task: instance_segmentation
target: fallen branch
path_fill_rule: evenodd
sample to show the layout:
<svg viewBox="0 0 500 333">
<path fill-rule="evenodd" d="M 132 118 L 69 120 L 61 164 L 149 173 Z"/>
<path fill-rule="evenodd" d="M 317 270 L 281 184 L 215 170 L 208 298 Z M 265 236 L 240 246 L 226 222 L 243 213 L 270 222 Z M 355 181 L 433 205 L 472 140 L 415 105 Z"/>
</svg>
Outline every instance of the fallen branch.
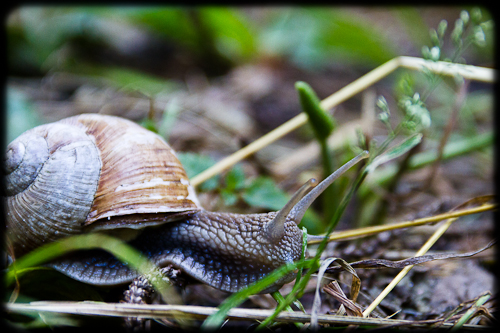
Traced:
<svg viewBox="0 0 500 333">
<path fill-rule="evenodd" d="M 153 305 L 143 304 L 139 305 L 118 303 L 82 302 L 46 301 L 45 302 L 13 303 L 6 304 L 6 311 L 14 313 L 53 312 L 78 315 L 128 317 L 159 318 L 169 318 L 173 317 L 191 319 L 203 319 L 217 312 L 218 308 L 212 307 L 181 305 Z M 416 327 L 425 327 L 441 320 L 433 320 L 417 321 L 377 318 L 369 318 L 345 316 L 328 315 L 318 315 L 318 324 L 355 325 L 378 326 L 396 325 Z M 252 309 L 232 308 L 227 315 L 228 319 L 237 320 L 263 320 L 274 313 L 274 310 Z M 279 322 L 300 322 L 305 323 L 310 322 L 311 316 L 303 312 L 295 311 L 293 312 L 282 312 L 274 319 Z M 490 327 L 478 325 L 463 325 L 462 328 L 475 329 L 489 329 Z M 452 327 L 453 323 L 443 323 L 442 327 Z"/>
</svg>

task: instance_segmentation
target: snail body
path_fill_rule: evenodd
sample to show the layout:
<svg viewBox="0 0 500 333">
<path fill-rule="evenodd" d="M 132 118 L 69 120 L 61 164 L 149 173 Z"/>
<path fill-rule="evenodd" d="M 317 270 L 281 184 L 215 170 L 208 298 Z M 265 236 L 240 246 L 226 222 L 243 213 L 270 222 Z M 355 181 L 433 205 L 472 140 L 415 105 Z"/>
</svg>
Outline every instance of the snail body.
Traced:
<svg viewBox="0 0 500 333">
<path fill-rule="evenodd" d="M 118 117 L 93 114 L 83 114 L 29 130 L 13 141 L 7 148 L 5 163 L 7 222 L 7 242 L 14 259 L 40 246 L 67 236 L 91 232 L 110 232 L 126 239 L 158 266 L 174 265 L 193 278 L 221 290 L 234 292 L 258 280 L 283 264 L 299 259 L 302 249 L 302 232 L 297 226 L 308 206 L 338 175 L 333 174 L 312 190 L 316 183 L 313 179 L 302 187 L 280 212 L 244 215 L 227 213 L 209 212 L 201 207 L 186 174 L 173 149 L 159 136 L 130 121 Z M 128 283 L 138 276 L 136 272 L 106 252 L 99 250 L 87 250 L 71 253 L 50 263 L 53 268 L 79 281 L 97 285 L 115 285 Z M 292 272 L 261 292 L 273 292 L 295 277 Z"/>
<path fill-rule="evenodd" d="M 157 266 L 162 267 L 172 264 L 193 278 L 220 290 L 234 292 L 260 279 L 286 262 L 292 262 L 299 259 L 302 248 L 302 233 L 293 221 L 288 221 L 285 227 L 287 230 L 283 240 L 278 243 L 269 242 L 263 235 L 262 228 L 263 223 L 270 221 L 276 213 L 262 214 L 232 214 L 202 211 L 185 220 L 148 228 L 134 240 L 130 244 L 149 257 Z M 53 263 L 54 268 L 79 281 L 97 285 L 112 285 L 126 283 L 137 277 L 137 273 L 111 255 L 102 251 L 95 250 L 81 252 Z M 283 284 L 292 280 L 295 274 L 290 274 L 262 292 L 270 292 L 279 289 Z"/>
</svg>

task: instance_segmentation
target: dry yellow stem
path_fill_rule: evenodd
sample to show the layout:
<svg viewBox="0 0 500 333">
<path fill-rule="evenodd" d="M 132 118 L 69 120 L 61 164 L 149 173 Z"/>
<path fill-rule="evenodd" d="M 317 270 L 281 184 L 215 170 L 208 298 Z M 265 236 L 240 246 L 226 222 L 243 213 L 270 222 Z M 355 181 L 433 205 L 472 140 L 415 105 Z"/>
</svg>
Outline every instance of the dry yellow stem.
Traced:
<svg viewBox="0 0 500 333">
<path fill-rule="evenodd" d="M 119 303 L 85 302 L 42 301 L 27 303 L 8 303 L 4 305 L 8 312 L 25 314 L 30 313 L 45 313 L 49 312 L 63 314 L 70 314 L 100 316 L 156 318 L 162 319 L 171 318 L 175 315 L 179 317 L 202 320 L 218 311 L 219 308 L 203 306 L 156 304 L 131 304 Z M 403 320 L 380 318 L 369 318 L 320 314 L 317 321 L 321 324 L 356 325 L 377 326 L 404 325 L 410 327 L 427 327 L 429 321 L 424 323 L 407 320 Z M 227 317 L 232 320 L 255 320 L 262 321 L 274 313 L 273 309 L 232 308 L 229 312 Z M 288 312 L 280 312 L 275 320 L 279 322 L 300 322 L 305 323 L 310 322 L 311 315 L 300 311 Z M 475 325 L 465 324 L 462 328 L 487 328 L 481 325 Z M 442 327 L 452 327 L 453 323 L 442 323 Z"/>
<path fill-rule="evenodd" d="M 334 232 L 329 236 L 329 241 L 350 239 L 367 236 L 376 233 L 403 228 L 419 226 L 444 220 L 450 218 L 454 218 L 462 216 L 469 215 L 492 210 L 497 208 L 496 204 L 486 203 L 480 206 L 461 210 L 453 211 L 445 213 L 423 218 L 391 224 L 385 225 L 373 226 L 361 228 L 342 231 Z M 322 239 L 315 239 L 308 241 L 309 245 L 320 243 Z"/>
<path fill-rule="evenodd" d="M 413 267 L 415 265 L 411 265 L 404 268 L 379 295 L 368 307 L 363 313 L 363 317 L 368 317 L 369 315 L 380 303 L 392 290 L 404 277 Z M 415 257 L 421 256 L 425 254 L 435 243 L 444 233 L 449 227 L 457 218 L 450 218 L 441 225 L 415 255 Z"/>
</svg>

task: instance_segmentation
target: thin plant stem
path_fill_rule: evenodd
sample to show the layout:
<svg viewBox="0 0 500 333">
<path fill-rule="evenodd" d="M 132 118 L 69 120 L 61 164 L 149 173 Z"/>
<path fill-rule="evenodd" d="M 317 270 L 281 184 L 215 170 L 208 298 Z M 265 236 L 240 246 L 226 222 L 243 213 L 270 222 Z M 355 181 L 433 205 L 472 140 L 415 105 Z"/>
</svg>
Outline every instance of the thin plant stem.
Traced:
<svg viewBox="0 0 500 333">
<path fill-rule="evenodd" d="M 271 294 L 274 299 L 275 299 L 277 303 L 285 302 L 285 299 L 279 291 L 277 291 Z M 287 311 L 292 313 L 294 312 L 290 305 L 287 305 L 285 308 Z M 298 322 L 294 322 L 295 326 L 300 329 L 303 325 L 303 324 Z"/>
<path fill-rule="evenodd" d="M 201 320 L 217 312 L 219 309 L 214 307 L 185 305 L 151 304 L 137 304 L 90 302 L 45 301 L 25 303 L 5 303 L 5 310 L 10 313 L 28 314 L 33 312 L 40 313 L 58 313 L 81 315 L 122 317 L 165 318 L 170 318 L 176 315 Z M 418 327 L 425 328 L 434 323 L 440 323 L 440 318 L 422 321 L 392 319 L 386 318 L 368 318 L 348 316 L 339 316 L 324 314 L 318 314 L 318 323 L 323 324 L 376 326 L 403 325 L 409 327 Z M 228 318 L 235 320 L 262 320 L 268 317 L 274 311 L 266 309 L 232 308 L 228 313 Z M 276 320 L 280 322 L 294 322 L 309 323 L 312 315 L 298 311 L 280 313 Z M 483 325 L 477 325 L 465 324 L 462 328 L 477 329 L 489 329 Z M 441 327 L 451 328 L 454 323 L 444 322 Z"/>
<path fill-rule="evenodd" d="M 380 225 L 386 215 L 388 209 L 388 205 L 390 200 L 393 196 L 393 192 L 394 192 L 400 180 L 408 169 L 408 163 L 411 157 L 415 155 L 421 145 L 419 144 L 411 149 L 401 162 L 398 165 L 397 171 L 387 185 L 386 190 L 386 195 L 384 196 L 378 201 L 375 212 L 373 216 L 374 216 L 371 222 L 372 225 Z"/>
<path fill-rule="evenodd" d="M 444 148 L 449 138 L 457 120 L 458 115 L 459 111 L 463 105 L 465 100 L 468 83 L 468 81 L 466 81 L 461 85 L 454 104 L 443 134 L 439 143 L 437 159 L 433 163 L 431 170 L 426 182 L 425 187 L 430 187 L 437 173 L 438 168 L 443 157 L 444 152 Z"/>
<path fill-rule="evenodd" d="M 333 183 L 326 189 L 324 191 L 321 196 L 322 200 L 324 216 L 323 220 L 326 225 L 330 220 L 333 216 L 338 204 L 337 196 L 335 194 L 337 193 L 336 189 L 337 187 L 335 183 Z M 319 142 L 321 150 L 322 159 L 323 165 L 323 178 L 327 178 L 331 174 L 333 173 L 333 162 L 331 154 L 326 139 Z"/>
<path fill-rule="evenodd" d="M 494 139 L 493 132 L 485 132 L 469 138 L 457 140 L 446 144 L 443 150 L 442 160 L 450 159 L 473 151 L 482 149 L 491 145 Z M 396 174 L 397 170 L 396 165 L 388 165 L 383 169 L 376 169 L 361 188 L 359 193 L 361 197 L 364 197 L 367 193 L 370 187 L 376 186 L 384 184 Z M 437 160 L 437 151 L 430 149 L 425 151 L 418 153 L 411 157 L 408 163 L 408 169 L 413 170 L 423 167 L 432 163 Z"/>
<path fill-rule="evenodd" d="M 295 284 L 291 292 L 285 297 L 285 302 L 281 303 L 276 307 L 275 312 L 260 324 L 257 329 L 261 329 L 265 327 L 276 318 L 276 317 L 285 307 L 293 302 L 295 298 L 300 298 L 302 293 L 312 274 L 318 270 L 320 266 L 320 258 L 328 242 L 328 237 L 324 237 L 320 243 L 314 257 L 311 261 L 311 266 L 299 283 Z M 361 175 L 359 175 L 350 188 L 349 192 L 344 197 L 340 203 L 337 210 L 335 212 L 326 234 L 327 236 L 333 231 L 341 217 L 352 197 L 366 176 L 367 174 L 366 169 Z"/>
<path fill-rule="evenodd" d="M 328 237 L 328 241 L 334 241 L 351 239 L 368 236 L 377 233 L 393 230 L 424 225 L 441 221 L 445 219 L 475 214 L 496 209 L 498 205 L 489 203 L 486 203 L 478 207 L 460 210 L 455 211 L 423 218 L 386 225 L 380 225 L 348 230 L 342 231 L 334 232 Z M 321 241 L 320 237 L 315 236 L 314 238 L 310 236 L 308 241 L 308 245 L 319 244 Z"/>
<path fill-rule="evenodd" d="M 476 302 L 457 322 L 450 330 L 450 332 L 455 332 L 460 329 L 468 322 L 477 310 L 491 298 L 491 294 L 488 294 L 481 296 Z"/>
</svg>

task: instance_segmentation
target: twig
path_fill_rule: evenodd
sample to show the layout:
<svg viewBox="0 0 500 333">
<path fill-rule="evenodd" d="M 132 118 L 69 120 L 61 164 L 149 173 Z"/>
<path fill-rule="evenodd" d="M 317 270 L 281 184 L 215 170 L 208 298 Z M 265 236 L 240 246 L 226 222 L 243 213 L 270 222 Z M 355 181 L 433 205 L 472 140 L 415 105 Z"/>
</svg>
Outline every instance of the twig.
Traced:
<svg viewBox="0 0 500 333">
<path fill-rule="evenodd" d="M 426 182 L 424 186 L 426 188 L 430 187 L 435 177 L 444 153 L 444 148 L 455 125 L 458 114 L 464 103 L 466 95 L 468 84 L 469 81 L 465 81 L 460 87 L 460 89 L 458 93 L 450 115 L 447 123 L 442 137 L 439 143 L 437 159 L 434 161 Z"/>
<path fill-rule="evenodd" d="M 489 203 L 486 203 L 478 207 L 454 211 L 445 213 L 423 218 L 386 225 L 373 226 L 343 231 L 334 232 L 329 236 L 329 241 L 350 239 L 367 236 L 373 234 L 391 230 L 417 226 L 438 222 L 450 218 L 454 218 L 462 216 L 474 214 L 496 209 L 498 205 Z M 308 241 L 308 245 L 316 244 L 321 241 L 318 236 L 318 239 L 315 238 Z"/>
<path fill-rule="evenodd" d="M 7 311 L 15 313 L 50 312 L 83 315 L 125 317 L 162 318 L 176 316 L 181 318 L 198 319 L 203 319 L 217 312 L 219 308 L 201 306 L 154 304 L 139 304 L 88 302 L 46 301 L 42 302 L 20 303 L 10 303 L 5 305 Z M 402 325 L 414 327 L 425 327 L 440 320 L 415 321 L 379 318 L 369 318 L 320 314 L 317 321 L 321 324 L 354 325 L 381 326 L 392 325 Z M 263 320 L 273 314 L 275 310 L 232 308 L 228 313 L 228 318 L 234 320 Z M 310 322 L 311 315 L 298 311 L 292 312 L 281 312 L 274 320 L 281 322 L 299 322 L 306 323 Z M 488 327 L 480 325 L 464 325 L 463 328 L 476 329 L 487 329 Z M 452 327 L 454 323 L 444 323 L 442 327 Z"/>
<path fill-rule="evenodd" d="M 380 303 L 393 289 L 406 275 L 413 267 L 415 265 L 411 265 L 404 268 L 379 295 L 368 307 L 363 313 L 364 318 L 369 316 L 369 315 Z M 456 217 L 449 219 L 436 230 L 435 232 L 421 248 L 416 254 L 415 256 L 421 256 L 425 254 L 435 243 L 444 233 L 449 227 L 457 219 Z"/>
</svg>

